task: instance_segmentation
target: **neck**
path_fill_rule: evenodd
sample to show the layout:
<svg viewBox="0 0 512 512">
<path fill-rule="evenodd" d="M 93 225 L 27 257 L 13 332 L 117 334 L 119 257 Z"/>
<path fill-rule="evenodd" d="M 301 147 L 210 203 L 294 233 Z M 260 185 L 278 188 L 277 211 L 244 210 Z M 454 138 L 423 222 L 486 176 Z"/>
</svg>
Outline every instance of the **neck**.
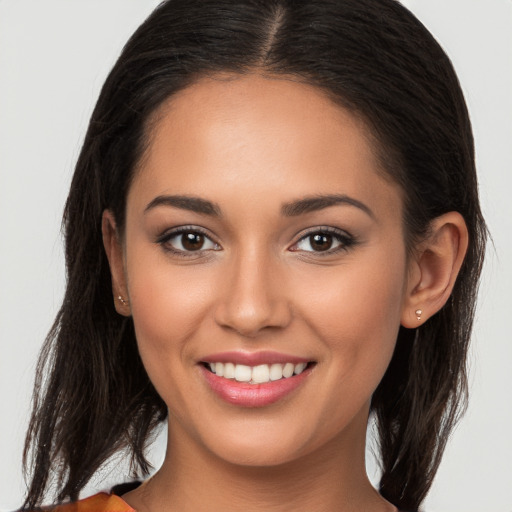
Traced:
<svg viewBox="0 0 512 512">
<path fill-rule="evenodd" d="M 327 512 L 354 512 L 363 510 L 371 512 L 390 512 L 396 510 L 377 493 L 367 478 L 364 459 L 365 443 L 365 429 L 357 428 L 352 435 L 334 439 L 314 452 L 276 466 L 256 467 L 248 465 L 235 465 L 220 458 L 191 439 L 176 423 L 169 431 L 167 456 L 161 468 L 146 484 L 125 496 L 126 501 L 139 512 L 158 512 L 162 511 L 183 512 L 202 510 L 265 510 L 269 512 L 281 512 L 285 510 Z"/>
</svg>

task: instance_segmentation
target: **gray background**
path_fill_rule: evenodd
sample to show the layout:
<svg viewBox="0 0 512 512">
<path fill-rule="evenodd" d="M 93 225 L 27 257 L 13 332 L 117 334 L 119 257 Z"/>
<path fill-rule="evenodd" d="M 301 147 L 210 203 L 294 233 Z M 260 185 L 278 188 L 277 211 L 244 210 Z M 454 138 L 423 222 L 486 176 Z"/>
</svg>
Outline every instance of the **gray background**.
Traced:
<svg viewBox="0 0 512 512">
<path fill-rule="evenodd" d="M 156 4 L 158 0 L 0 0 L 0 511 L 19 507 L 23 493 L 21 466 L 22 443 L 28 416 L 36 355 L 59 307 L 64 288 L 63 259 L 59 229 L 61 212 L 87 122 L 102 83 L 126 39 Z M 465 92 L 474 125 L 483 209 L 494 239 L 487 256 L 471 355 L 471 398 L 469 410 L 452 438 L 425 507 L 428 512 L 512 512 L 512 339 L 510 332 L 512 276 L 512 85 L 512 2 L 508 0 L 411 0 L 404 1 L 434 34 L 452 58 Z M 119 481 L 119 466 L 115 463 L 86 488 L 91 493 Z M 156 464 L 160 460 L 163 441 L 161 436 L 154 451 Z M 370 456 L 368 464 L 370 474 L 375 477 L 376 469 Z"/>
</svg>

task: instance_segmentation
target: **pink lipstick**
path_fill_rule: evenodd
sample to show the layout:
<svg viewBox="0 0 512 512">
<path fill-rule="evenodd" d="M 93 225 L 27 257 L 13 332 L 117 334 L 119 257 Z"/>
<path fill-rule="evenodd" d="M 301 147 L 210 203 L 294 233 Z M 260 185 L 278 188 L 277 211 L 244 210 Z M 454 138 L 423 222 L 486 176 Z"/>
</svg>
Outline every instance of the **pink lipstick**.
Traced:
<svg viewBox="0 0 512 512">
<path fill-rule="evenodd" d="M 235 351 L 213 354 L 206 357 L 200 362 L 201 371 L 210 389 L 218 396 L 226 402 L 243 407 L 262 407 L 275 403 L 291 393 L 302 385 L 310 374 L 315 363 L 305 358 L 268 351 L 263 352 L 246 352 Z"/>
</svg>

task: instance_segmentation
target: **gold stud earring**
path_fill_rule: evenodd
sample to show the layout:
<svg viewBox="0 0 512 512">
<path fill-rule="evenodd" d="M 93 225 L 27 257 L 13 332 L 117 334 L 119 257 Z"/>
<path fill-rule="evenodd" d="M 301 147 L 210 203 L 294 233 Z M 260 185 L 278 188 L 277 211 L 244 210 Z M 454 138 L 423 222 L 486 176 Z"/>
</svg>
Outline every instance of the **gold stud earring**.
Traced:
<svg viewBox="0 0 512 512">
<path fill-rule="evenodd" d="M 124 299 L 120 294 L 117 298 L 124 306 L 128 306 L 129 305 L 129 301 Z"/>
<path fill-rule="evenodd" d="M 418 321 L 421 320 L 422 311 L 421 309 L 417 309 L 415 312 Z"/>
</svg>

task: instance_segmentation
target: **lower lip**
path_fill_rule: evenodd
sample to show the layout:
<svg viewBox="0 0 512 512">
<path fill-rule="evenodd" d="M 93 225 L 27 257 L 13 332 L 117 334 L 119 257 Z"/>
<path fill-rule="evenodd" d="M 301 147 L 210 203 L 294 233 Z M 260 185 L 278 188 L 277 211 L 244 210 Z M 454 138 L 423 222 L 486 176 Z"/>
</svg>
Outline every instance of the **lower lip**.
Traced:
<svg viewBox="0 0 512 512">
<path fill-rule="evenodd" d="M 237 381 L 218 376 L 201 365 L 202 372 L 210 387 L 220 398 L 229 403 L 242 407 L 263 407 L 274 403 L 284 398 L 298 388 L 310 374 L 310 369 L 308 368 L 298 375 L 261 384 L 251 384 Z"/>
</svg>

